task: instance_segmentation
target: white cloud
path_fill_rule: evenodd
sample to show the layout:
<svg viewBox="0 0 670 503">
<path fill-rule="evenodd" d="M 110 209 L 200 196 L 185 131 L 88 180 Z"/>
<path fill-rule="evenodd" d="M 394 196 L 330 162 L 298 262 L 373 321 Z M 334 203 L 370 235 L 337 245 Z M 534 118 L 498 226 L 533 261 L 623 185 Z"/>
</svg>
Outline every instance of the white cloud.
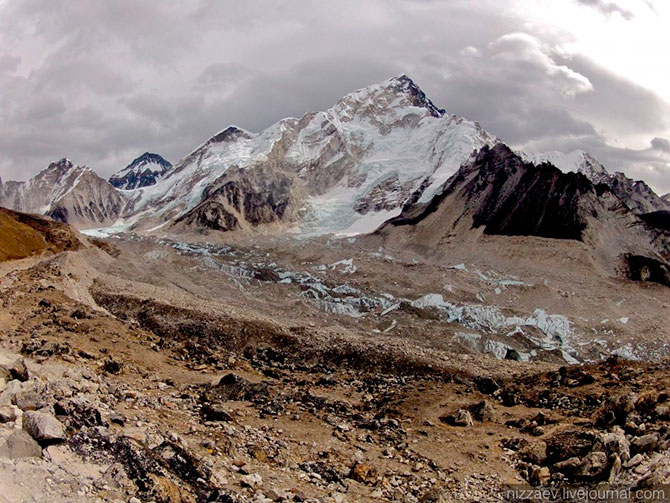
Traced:
<svg viewBox="0 0 670 503">
<path fill-rule="evenodd" d="M 518 32 L 503 35 L 488 45 L 493 52 L 493 58 L 508 62 L 526 62 L 529 67 L 536 67 L 545 73 L 550 79 L 547 83 L 557 88 L 560 93 L 566 96 L 573 96 L 577 94 L 592 91 L 593 87 L 588 78 L 564 65 L 556 63 L 550 54 L 549 48 L 545 46 L 536 38 L 526 33 Z M 520 79 L 525 78 L 521 74 Z"/>
</svg>

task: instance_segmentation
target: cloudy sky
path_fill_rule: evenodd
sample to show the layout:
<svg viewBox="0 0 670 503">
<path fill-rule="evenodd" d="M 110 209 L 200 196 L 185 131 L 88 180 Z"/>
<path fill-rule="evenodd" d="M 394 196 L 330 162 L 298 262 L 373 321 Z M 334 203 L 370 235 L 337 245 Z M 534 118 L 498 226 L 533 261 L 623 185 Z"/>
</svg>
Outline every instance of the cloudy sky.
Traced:
<svg viewBox="0 0 670 503">
<path fill-rule="evenodd" d="M 535 152 L 582 149 L 591 152 L 612 171 L 621 170 L 633 177 L 647 180 L 658 192 L 670 192 L 670 3 L 666 0 L 403 0 L 281 0 L 204 0 L 187 2 L 164 0 L 0 0 L 0 178 L 27 179 L 55 159 L 67 156 L 78 164 L 88 164 L 107 177 L 144 151 L 154 151 L 175 162 L 212 135 L 232 123 L 257 132 L 280 118 L 328 108 L 347 92 L 404 72 L 410 76 L 439 107 L 474 120 L 513 146 Z"/>
</svg>

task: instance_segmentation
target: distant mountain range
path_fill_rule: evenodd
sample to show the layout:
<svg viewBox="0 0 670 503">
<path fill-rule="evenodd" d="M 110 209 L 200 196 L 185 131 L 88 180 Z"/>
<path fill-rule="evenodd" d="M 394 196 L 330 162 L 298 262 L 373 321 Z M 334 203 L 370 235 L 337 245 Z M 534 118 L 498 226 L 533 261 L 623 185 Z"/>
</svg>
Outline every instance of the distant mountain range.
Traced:
<svg viewBox="0 0 670 503">
<path fill-rule="evenodd" d="M 382 232 L 414 225 L 421 227 L 450 205 L 449 218 L 441 218 L 439 234 L 450 225 L 465 229 L 483 227 L 488 233 L 517 234 L 582 240 L 611 255 L 624 253 L 667 256 L 665 212 L 670 211 L 669 196 L 659 197 L 646 183 L 608 172 L 596 159 L 582 151 L 536 155 L 515 153 L 473 121 L 450 115 L 434 104 L 408 76 L 402 75 L 348 94 L 327 111 L 307 113 L 300 118 L 285 118 L 257 134 L 231 125 L 208 140 L 173 166 L 158 154 L 145 153 L 106 181 L 88 167 L 76 166 L 64 159 L 53 164 L 27 182 L 0 182 L 0 206 L 39 213 L 83 227 L 101 227 L 148 232 L 177 233 L 182 231 L 293 232 L 305 235 L 369 233 L 382 226 Z"/>
</svg>

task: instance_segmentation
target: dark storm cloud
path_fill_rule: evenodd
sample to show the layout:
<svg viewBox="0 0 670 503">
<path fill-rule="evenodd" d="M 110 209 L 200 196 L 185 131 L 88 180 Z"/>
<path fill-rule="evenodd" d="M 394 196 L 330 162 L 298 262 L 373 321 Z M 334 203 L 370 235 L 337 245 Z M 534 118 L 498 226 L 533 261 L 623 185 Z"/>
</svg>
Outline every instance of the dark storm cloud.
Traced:
<svg viewBox="0 0 670 503">
<path fill-rule="evenodd" d="M 207 0 L 188 2 L 158 0 L 102 2 L 26 0 L 0 4 L 0 175 L 3 179 L 29 177 L 57 157 L 67 156 L 78 163 L 91 165 L 106 177 L 146 150 L 155 151 L 175 162 L 230 123 L 258 132 L 280 118 L 328 108 L 346 93 L 403 72 L 409 73 L 439 107 L 474 120 L 515 147 L 549 150 L 575 146 L 626 164 L 620 169 L 662 169 L 668 157 L 661 137 L 667 135 L 668 106 L 655 95 L 581 58 L 565 59 L 554 51 L 565 35 L 527 25 L 526 20 L 501 12 L 496 2 L 438 1 L 413 0 L 313 2 L 307 0 L 234 2 Z M 608 146 L 615 137 L 632 133 L 654 139 L 651 146 L 637 154 Z M 581 2 L 606 14 L 625 14 L 614 2 Z"/>
<path fill-rule="evenodd" d="M 659 150 L 665 153 L 670 154 L 670 140 L 663 138 L 656 137 L 651 140 L 651 144 L 653 149 Z"/>
</svg>

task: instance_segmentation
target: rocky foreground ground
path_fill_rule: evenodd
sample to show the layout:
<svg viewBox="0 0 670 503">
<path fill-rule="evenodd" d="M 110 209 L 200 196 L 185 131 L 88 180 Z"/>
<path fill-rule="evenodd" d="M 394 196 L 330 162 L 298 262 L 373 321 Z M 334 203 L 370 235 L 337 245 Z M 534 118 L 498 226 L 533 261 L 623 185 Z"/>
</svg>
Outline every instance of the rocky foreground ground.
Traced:
<svg viewBox="0 0 670 503">
<path fill-rule="evenodd" d="M 202 306 L 175 306 L 161 298 L 140 297 L 109 288 L 109 282 L 89 277 L 86 268 L 72 268 L 82 251 L 3 264 L 0 291 L 0 501 L 221 502 L 272 501 L 354 502 L 379 501 L 507 501 L 507 485 L 550 486 L 617 484 L 634 488 L 658 487 L 670 482 L 670 397 L 667 385 L 670 362 L 643 363 L 613 357 L 596 364 L 566 366 L 550 363 L 525 363 L 464 354 L 441 358 L 422 348 L 330 334 L 308 324 L 290 326 L 248 316 L 206 312 Z M 98 254 L 116 254 L 114 246 L 99 244 Z"/>
</svg>

